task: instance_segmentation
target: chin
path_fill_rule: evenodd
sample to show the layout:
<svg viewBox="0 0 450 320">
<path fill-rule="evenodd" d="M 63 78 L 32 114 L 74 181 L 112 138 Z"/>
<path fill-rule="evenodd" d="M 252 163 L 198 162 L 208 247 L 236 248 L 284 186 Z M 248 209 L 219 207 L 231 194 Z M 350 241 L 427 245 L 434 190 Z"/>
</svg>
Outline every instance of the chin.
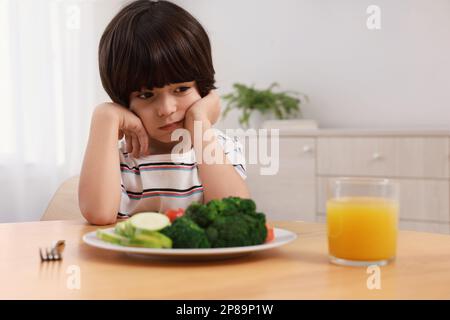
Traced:
<svg viewBox="0 0 450 320">
<path fill-rule="evenodd" d="M 158 139 L 159 142 L 168 144 L 173 142 L 170 137 L 166 137 L 168 138 L 162 138 Z"/>
<path fill-rule="evenodd" d="M 162 143 L 169 144 L 173 143 L 177 143 L 178 141 L 174 140 L 176 141 L 171 140 L 171 134 L 167 134 L 169 135 L 157 138 L 158 141 Z"/>
</svg>

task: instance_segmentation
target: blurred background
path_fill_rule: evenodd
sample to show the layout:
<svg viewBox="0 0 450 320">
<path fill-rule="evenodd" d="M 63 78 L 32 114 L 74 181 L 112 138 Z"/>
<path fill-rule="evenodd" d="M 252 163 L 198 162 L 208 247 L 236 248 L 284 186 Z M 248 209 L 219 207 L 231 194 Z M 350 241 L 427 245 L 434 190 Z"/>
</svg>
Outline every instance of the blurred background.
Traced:
<svg viewBox="0 0 450 320">
<path fill-rule="evenodd" d="M 299 91 L 308 95 L 310 101 L 301 105 L 303 117 L 317 122 L 320 128 L 409 129 L 450 129 L 450 0 L 378 0 L 374 1 L 354 0 L 178 0 L 174 1 L 189 11 L 203 24 L 211 39 L 219 94 L 231 92 L 233 83 L 239 82 L 264 88 L 277 81 L 283 89 Z M 109 20 L 128 1 L 108 0 L 0 0 L 0 192 L 0 222 L 39 220 L 56 189 L 65 179 L 79 173 L 89 131 L 91 113 L 98 103 L 109 100 L 102 88 L 98 74 L 97 49 L 100 37 Z M 367 27 L 369 5 L 377 5 L 381 10 L 381 29 L 372 30 Z M 222 129 L 240 127 L 237 111 L 233 111 L 217 125 Z"/>
</svg>

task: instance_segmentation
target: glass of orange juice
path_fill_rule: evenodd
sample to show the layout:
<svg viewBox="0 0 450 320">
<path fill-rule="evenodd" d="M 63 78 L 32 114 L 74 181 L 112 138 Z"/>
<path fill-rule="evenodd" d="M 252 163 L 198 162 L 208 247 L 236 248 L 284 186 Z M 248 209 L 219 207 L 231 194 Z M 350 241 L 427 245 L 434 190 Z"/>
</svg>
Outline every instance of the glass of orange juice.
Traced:
<svg viewBox="0 0 450 320">
<path fill-rule="evenodd" d="M 396 255 L 399 203 L 398 199 L 399 195 L 398 184 L 388 179 L 354 178 L 337 178 L 330 182 L 326 208 L 327 216 L 327 224 L 328 242 L 330 261 L 336 264 L 352 266 L 385 265 L 390 261 L 394 260 Z"/>
</svg>

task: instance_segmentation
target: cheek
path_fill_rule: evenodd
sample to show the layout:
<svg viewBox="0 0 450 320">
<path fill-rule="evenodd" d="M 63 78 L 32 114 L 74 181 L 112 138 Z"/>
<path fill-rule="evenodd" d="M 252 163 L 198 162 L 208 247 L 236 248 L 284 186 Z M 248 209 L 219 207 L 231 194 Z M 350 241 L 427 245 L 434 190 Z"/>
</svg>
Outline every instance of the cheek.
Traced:
<svg viewBox="0 0 450 320">
<path fill-rule="evenodd" d="M 157 121 L 156 120 L 156 115 L 153 113 L 151 108 L 146 108 L 138 111 L 135 111 L 135 113 L 140 119 L 147 132 L 154 130 Z"/>
<path fill-rule="evenodd" d="M 184 111 L 184 112 L 196 102 L 200 100 L 201 98 L 200 94 L 196 91 L 197 92 L 193 93 L 186 97 L 185 98 L 180 105 L 180 109 Z"/>
<path fill-rule="evenodd" d="M 149 133 L 155 130 L 158 126 L 158 124 L 160 125 L 156 116 L 156 114 L 152 113 L 148 113 L 142 120 L 146 129 Z"/>
</svg>

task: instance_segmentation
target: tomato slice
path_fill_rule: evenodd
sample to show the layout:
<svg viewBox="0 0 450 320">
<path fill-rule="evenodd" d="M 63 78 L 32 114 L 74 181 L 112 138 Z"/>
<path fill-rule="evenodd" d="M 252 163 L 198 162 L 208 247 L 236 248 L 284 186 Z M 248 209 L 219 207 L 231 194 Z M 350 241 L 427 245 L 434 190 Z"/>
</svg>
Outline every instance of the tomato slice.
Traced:
<svg viewBox="0 0 450 320">
<path fill-rule="evenodd" d="M 274 240 L 274 228 L 267 223 L 266 222 L 267 235 L 265 243 L 266 242 L 270 242 Z"/>
<path fill-rule="evenodd" d="M 170 221 L 172 222 L 179 217 L 183 216 L 184 214 L 184 210 L 183 208 L 179 208 L 177 209 L 168 209 L 165 214 L 166 214 Z"/>
</svg>

